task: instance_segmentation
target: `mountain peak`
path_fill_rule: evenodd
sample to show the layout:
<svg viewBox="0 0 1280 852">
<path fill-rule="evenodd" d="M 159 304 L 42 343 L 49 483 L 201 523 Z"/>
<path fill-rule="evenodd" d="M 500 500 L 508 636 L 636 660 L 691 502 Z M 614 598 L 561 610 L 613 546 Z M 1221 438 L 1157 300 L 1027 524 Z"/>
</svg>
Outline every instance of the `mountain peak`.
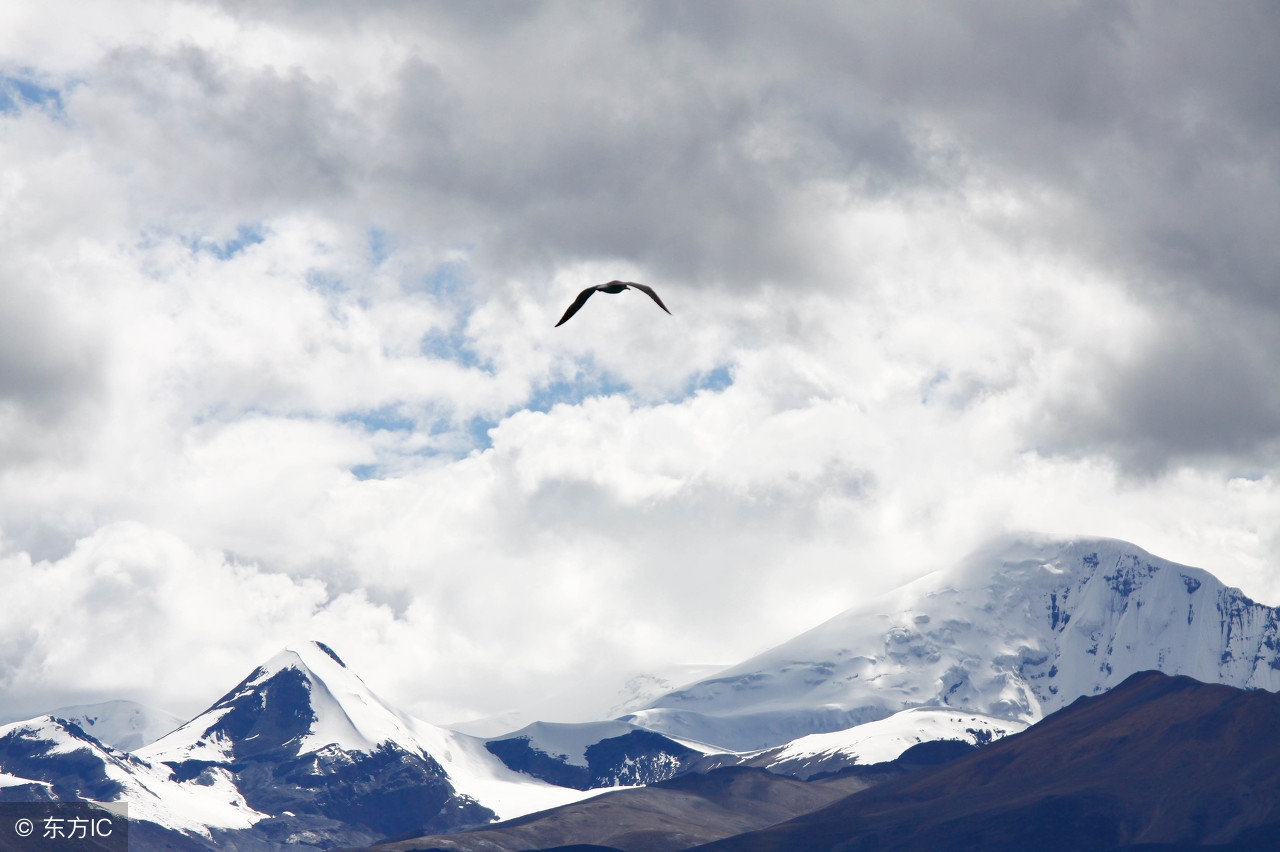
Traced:
<svg viewBox="0 0 1280 852">
<path fill-rule="evenodd" d="M 150 759 L 168 762 L 191 760 L 220 761 L 272 752 L 306 754 L 330 747 L 372 753 L 385 742 L 417 743 L 406 720 L 377 696 L 343 662 L 332 648 L 316 640 L 287 645 L 198 717 L 142 751 Z"/>
<path fill-rule="evenodd" d="M 73 720 L 48 716 L 0 727 L 0 784 L 6 797 L 72 801 L 83 798 L 127 803 L 131 816 L 169 830 L 203 837 L 219 847 L 270 849 L 301 843 L 308 848 L 365 846 L 386 836 L 448 830 L 562 805 L 589 795 L 586 791 L 554 785 L 510 769 L 478 739 L 442 729 L 396 711 L 376 696 L 327 644 L 303 641 L 280 650 L 200 715 L 132 754 L 107 748 Z M 88 708 L 87 725 L 101 729 L 113 707 Z M 175 848 L 207 848 L 171 835 Z"/>
<path fill-rule="evenodd" d="M 345 664 L 329 646 L 321 642 L 313 640 L 311 644 L 323 652 L 345 669 L 346 668 Z"/>
<path fill-rule="evenodd" d="M 671 735 L 689 737 L 737 750 L 771 747 L 804 734 L 825 732 L 870 722 L 911 707 L 944 707 L 1029 723 L 1083 695 L 1101 694 L 1137 671 L 1150 669 L 1248 688 L 1280 689 L 1280 613 L 1226 586 L 1209 572 L 1161 559 L 1129 543 L 1112 539 L 1072 539 L 1022 535 L 997 538 L 950 568 L 926 575 L 896 590 L 852 608 L 788 642 L 706 680 L 662 697 L 625 720 Z"/>
<path fill-rule="evenodd" d="M 308 673 L 322 680 L 353 678 L 359 680 L 347 667 L 335 651 L 330 646 L 318 641 L 310 640 L 305 642 L 289 643 L 256 669 L 250 675 L 237 689 L 254 685 L 272 677 L 286 669 L 294 669 Z"/>
<path fill-rule="evenodd" d="M 346 665 L 334 650 L 328 644 L 315 640 L 288 644 L 269 660 L 265 667 L 269 669 L 278 661 L 292 660 L 294 665 L 300 664 L 310 669 L 320 671 L 332 668 L 335 663 L 339 669 L 348 670 Z"/>
<path fill-rule="evenodd" d="M 124 700 L 112 700 L 91 704 L 66 706 L 50 711 L 49 715 L 72 722 L 104 744 L 123 751 L 133 751 L 157 739 L 181 725 L 184 720 L 170 713 L 132 701 Z"/>
<path fill-rule="evenodd" d="M 251 806 L 297 825 L 311 818 L 302 815 L 362 802 L 366 823 L 389 835 L 423 827 L 410 821 L 422 818 L 441 828 L 489 820 L 496 814 L 508 817 L 574 800 L 582 795 L 579 791 L 557 787 L 511 771 L 477 739 L 447 731 L 397 711 L 382 700 L 324 643 L 310 641 L 291 644 L 280 650 L 203 713 L 136 754 L 152 763 L 166 765 L 180 782 L 199 784 L 207 772 L 220 770 L 236 781 Z M 406 802 L 417 799 L 416 811 L 395 815 L 382 809 L 389 802 L 402 812 Z M 356 836 L 343 836 L 342 845 L 358 845 Z"/>
</svg>

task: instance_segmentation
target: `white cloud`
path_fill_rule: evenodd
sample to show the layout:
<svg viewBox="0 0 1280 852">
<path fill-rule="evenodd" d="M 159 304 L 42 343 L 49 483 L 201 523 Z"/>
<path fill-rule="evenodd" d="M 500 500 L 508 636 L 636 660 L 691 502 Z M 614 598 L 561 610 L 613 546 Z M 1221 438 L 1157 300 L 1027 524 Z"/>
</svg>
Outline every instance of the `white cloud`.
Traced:
<svg viewBox="0 0 1280 852">
<path fill-rule="evenodd" d="M 644 667 L 738 660 L 894 583 L 947 562 L 1004 528 L 1115 536 L 1214 571 L 1263 599 L 1278 600 L 1274 404 L 1259 390 L 1278 339 L 1266 294 L 1246 286 L 1268 255 L 1255 244 L 1209 250 L 1223 198 L 1249 173 L 1248 208 L 1263 218 L 1277 197 L 1264 166 L 1272 125 L 1223 94 L 1240 69 L 1220 66 L 1191 99 L 1237 141 L 1179 125 L 1166 146 L 1154 132 L 1182 114 L 1191 90 L 1166 78 L 1175 22 L 1058 9 L 996 18 L 959 3 L 939 28 L 886 13 L 785 12 L 768 4 L 699 8 L 530 4 L 517 17 L 439 6 L 138 4 L 69 29 L 25 6 L 0 27 L 0 69 L 58 90 L 59 104 L 20 102 L 0 115 L 0 573 L 14 593 L 0 611 L 0 673 L 12 708 L 123 696 L 197 710 L 283 642 L 308 635 L 331 643 L 379 691 L 437 721 L 497 713 Z M 569 325 L 551 327 L 579 289 L 614 277 L 655 285 L 672 316 L 636 292 L 595 297 Z M 1172 275 L 1158 235 L 1189 234 L 1187 274 Z M 1190 164 L 1191 184 L 1160 184 L 1175 162 Z M 1098 68 L 1124 77 L 1129 90 L 1098 89 Z"/>
<path fill-rule="evenodd" d="M 136 694 L 161 704 L 192 709 L 194 693 L 223 682 L 228 688 L 243 676 L 244 659 L 258 657 L 305 626 L 325 598 L 323 585 L 313 580 L 298 582 L 230 562 L 218 553 L 198 553 L 173 536 L 133 523 L 118 523 L 99 528 L 60 560 L 33 563 L 22 553 L 5 556 L 3 570 L 22 577 L 4 602 L 5 687 L 17 708 L 40 712 L 31 702 L 65 695 L 96 696 L 113 690 Z"/>
</svg>

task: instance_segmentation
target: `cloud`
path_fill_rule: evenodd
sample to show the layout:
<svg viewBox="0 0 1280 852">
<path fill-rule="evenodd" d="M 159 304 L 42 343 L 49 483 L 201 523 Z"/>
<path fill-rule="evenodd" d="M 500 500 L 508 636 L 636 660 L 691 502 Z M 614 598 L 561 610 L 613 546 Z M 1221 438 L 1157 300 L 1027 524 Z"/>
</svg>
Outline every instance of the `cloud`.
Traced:
<svg viewBox="0 0 1280 852">
<path fill-rule="evenodd" d="M 725 69 L 680 32 L 655 32 L 631 9 L 595 10 L 591 38 L 584 38 L 580 13 L 571 6 L 548 3 L 518 24 L 486 29 L 462 45 L 444 48 L 437 27 L 475 29 L 436 7 L 390 16 L 381 8 L 356 25 L 338 16 L 322 35 L 347 41 L 341 60 L 283 51 L 303 64 L 290 65 L 260 57 L 258 46 L 231 53 L 221 37 L 198 37 L 179 46 L 148 43 L 111 49 L 93 64 L 90 82 L 70 93 L 68 111 L 96 136 L 98 155 L 112 168 L 130 172 L 140 217 L 178 217 L 216 229 L 285 212 L 313 203 L 420 232 L 437 247 L 477 244 L 486 262 L 500 270 L 544 270 L 567 259 L 626 259 L 662 277 L 737 287 L 792 278 L 822 248 L 830 182 L 857 180 L 900 191 L 927 170 L 902 120 L 854 92 L 810 85 L 791 68 Z M 265 22 L 235 21 L 250 46 L 271 38 L 298 49 L 317 34 L 277 16 Z M 395 34 L 408 47 L 385 56 L 385 39 Z"/>
<path fill-rule="evenodd" d="M 1147 330 L 1142 346 L 1097 373 L 1090 389 L 1058 399 L 1042 432 L 1049 446 L 1071 453 L 1102 453 L 1116 458 L 1131 473 L 1149 476 L 1164 472 L 1173 464 L 1209 460 L 1240 472 L 1272 468 L 1277 440 L 1280 435 L 1280 401 L 1271 379 L 1273 356 L 1280 344 L 1274 319 L 1265 314 L 1248 315 L 1213 302 L 1169 309 L 1157 327 Z"/>
<path fill-rule="evenodd" d="M 77 305 L 70 304 L 66 294 L 49 285 L 48 278 L 75 272 L 76 263 L 46 262 L 18 253 L 0 263 L 0 470 L 48 455 L 75 455 L 75 448 L 89 429 L 102 401 L 105 378 L 101 360 L 106 341 Z"/>
<path fill-rule="evenodd" d="M 33 563 L 22 554 L 5 555 L 3 570 L 23 576 L 3 604 L 3 670 L 5 691 L 14 697 L 8 712 L 41 712 L 41 704 L 69 694 L 93 698 L 108 690 L 122 690 L 158 704 L 193 710 L 192 694 L 220 682 L 231 686 L 242 676 L 245 660 L 261 656 L 304 623 L 324 601 L 323 587 L 314 581 L 296 583 L 229 562 L 217 554 L 195 552 L 175 538 L 130 522 L 102 527 L 58 561 Z"/>
<path fill-rule="evenodd" d="M 1273 459 L 1280 420 L 1269 369 L 1280 354 L 1275 325 L 1276 132 L 1274 23 L 1260 6 L 942 3 L 926 17 L 896 6 L 551 2 L 521 4 L 120 4 L 99 18 L 10 10 L 0 36 L 7 78 L 33 81 L 43 95 L 9 99 L 0 115 L 0 516 L 6 576 L 20 576 L 23 607 L 64 587 L 77 590 L 30 625 L 12 608 L 0 620 L 0 670 L 14 706 L 137 690 L 188 708 L 209 700 L 296 631 L 329 641 L 379 689 L 437 721 L 505 711 L 561 685 L 672 663 L 732 662 L 890 584 L 947 563 L 991 533 L 1011 528 L 1121 536 L 1168 557 L 1215 569 L 1260 597 L 1277 589 L 1267 567 L 1280 552 Z M 579 289 L 614 277 L 654 284 L 673 315 L 633 293 L 595 299 L 572 324 L 551 327 Z M 202 577 L 226 622 L 209 627 L 191 614 Z M 98 638 L 119 635 L 107 666 L 78 682 Z M 161 692 L 145 685 L 187 657 L 202 662 Z M 96 614 L 87 589 L 113 603 Z"/>
<path fill-rule="evenodd" d="M 19 409 L 47 427 L 55 424 L 81 396 L 93 390 L 100 378 L 94 367 L 94 341 L 85 341 L 78 347 L 67 348 L 59 345 L 61 339 L 74 340 L 79 331 L 61 315 L 56 299 L 49 299 L 34 291 L 19 271 L 8 271 L 0 288 L 0 403 Z"/>
</svg>

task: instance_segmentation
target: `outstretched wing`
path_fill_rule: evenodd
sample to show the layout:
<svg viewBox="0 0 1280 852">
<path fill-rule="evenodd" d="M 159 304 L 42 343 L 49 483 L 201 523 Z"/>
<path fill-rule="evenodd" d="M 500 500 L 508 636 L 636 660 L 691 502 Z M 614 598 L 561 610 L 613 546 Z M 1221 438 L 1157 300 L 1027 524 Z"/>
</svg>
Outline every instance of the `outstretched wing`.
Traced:
<svg viewBox="0 0 1280 852">
<path fill-rule="evenodd" d="M 653 289 L 649 286 L 632 282 L 628 282 L 628 286 L 640 290 L 649 296 L 660 307 L 669 314 L 671 313 L 666 307 Z"/>
<path fill-rule="evenodd" d="M 557 322 L 555 327 L 558 327 L 570 319 L 587 301 L 598 288 L 595 286 L 583 289 L 574 301 L 568 308 L 560 320 Z"/>
</svg>

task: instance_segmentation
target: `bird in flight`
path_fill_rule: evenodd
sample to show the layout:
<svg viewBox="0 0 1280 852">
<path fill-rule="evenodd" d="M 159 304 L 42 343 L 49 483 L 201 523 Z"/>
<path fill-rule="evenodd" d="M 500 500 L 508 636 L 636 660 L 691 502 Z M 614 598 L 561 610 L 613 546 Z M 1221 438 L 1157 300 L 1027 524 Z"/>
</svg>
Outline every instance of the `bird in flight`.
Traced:
<svg viewBox="0 0 1280 852">
<path fill-rule="evenodd" d="M 555 326 L 558 327 L 570 319 L 585 304 L 592 294 L 598 291 L 611 294 L 618 294 L 629 288 L 633 288 L 647 294 L 660 307 L 669 314 L 671 313 L 666 307 L 653 289 L 649 286 L 637 283 L 614 280 L 605 284 L 596 285 L 582 290 Z"/>
</svg>

